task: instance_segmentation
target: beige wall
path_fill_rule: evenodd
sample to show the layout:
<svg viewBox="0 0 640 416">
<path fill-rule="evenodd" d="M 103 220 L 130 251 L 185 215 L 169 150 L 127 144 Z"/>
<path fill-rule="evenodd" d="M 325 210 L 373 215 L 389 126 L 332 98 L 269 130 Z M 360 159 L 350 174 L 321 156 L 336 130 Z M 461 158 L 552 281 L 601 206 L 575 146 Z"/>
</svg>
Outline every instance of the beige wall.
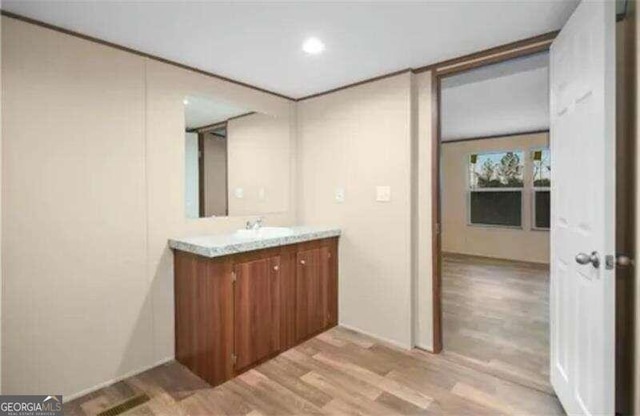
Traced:
<svg viewBox="0 0 640 416">
<path fill-rule="evenodd" d="M 205 216 L 226 216 L 228 211 L 227 196 L 227 139 L 222 139 L 210 133 L 205 133 L 203 145 L 204 149 L 204 164 L 203 168 L 204 172 L 204 212 Z"/>
<path fill-rule="evenodd" d="M 433 347 L 432 338 L 431 157 L 432 151 L 431 72 L 419 74 L 404 74 L 301 102 L 298 106 L 298 210 L 301 223 L 318 224 L 336 224 L 343 228 L 340 246 L 340 323 L 404 347 L 416 346 L 429 350 Z M 379 185 L 391 186 L 392 201 L 388 203 L 375 202 L 375 188 Z M 345 200 L 342 204 L 335 201 L 336 188 L 345 189 Z"/>
<path fill-rule="evenodd" d="M 276 117 L 265 114 L 254 114 L 230 120 L 227 125 L 229 164 L 229 211 L 231 215 L 241 215 L 262 214 L 286 211 L 290 204 L 290 191 L 288 181 L 290 175 L 289 168 L 289 160 L 291 156 L 291 131 L 288 117 Z M 244 196 L 240 198 L 235 197 L 234 190 L 238 187 L 244 190 Z"/>
<path fill-rule="evenodd" d="M 167 237 L 230 231 L 243 226 L 248 217 L 186 220 L 184 201 L 184 96 L 192 94 L 208 95 L 292 121 L 295 109 L 290 101 L 4 17 L 2 21 L 2 125 L 3 147 L 2 228 L 3 278 L 2 377 L 4 393 L 29 393 L 58 392 L 70 397 L 173 357 L 173 284 L 172 255 L 167 246 Z M 294 224 L 296 211 L 289 207 L 285 213 L 267 216 L 270 225 Z M 292 134 L 289 171 L 295 171 L 295 142 Z M 293 190 L 295 183 L 292 176 L 289 186 Z"/>
<path fill-rule="evenodd" d="M 441 161 L 442 247 L 444 252 L 457 253 L 542 263 L 549 263 L 549 232 L 532 230 L 532 197 L 528 186 L 523 190 L 522 229 L 515 229 L 495 227 L 475 226 L 468 224 L 468 165 L 469 155 L 476 153 L 512 150 L 522 150 L 525 154 L 525 183 L 531 182 L 531 174 L 529 154 L 530 150 L 548 147 L 549 139 L 547 133 L 460 142 L 443 143 L 441 147 Z"/>
<path fill-rule="evenodd" d="M 151 346 L 141 341 L 152 338 L 152 326 L 140 323 L 151 322 L 151 304 L 147 296 L 146 262 L 144 106 L 144 60 L 57 34 L 3 18 L 3 24 L 3 164 L 3 222 L 2 237 L 4 280 L 3 325 L 3 384 L 5 393 L 35 393 L 45 391 L 59 391 L 70 394 L 134 368 L 136 363 L 152 363 Z"/>
<path fill-rule="evenodd" d="M 344 228 L 340 243 L 340 284 L 339 291 L 340 323 L 406 347 L 412 346 L 411 203 L 410 199 L 411 181 L 411 74 L 403 74 L 397 76 L 300 102 L 298 106 L 299 146 L 299 213 L 301 222 L 311 224 L 334 224 Z M 375 192 L 378 185 L 391 186 L 392 202 L 375 202 Z M 337 203 L 334 197 L 336 188 L 345 189 L 345 202 Z"/>
</svg>

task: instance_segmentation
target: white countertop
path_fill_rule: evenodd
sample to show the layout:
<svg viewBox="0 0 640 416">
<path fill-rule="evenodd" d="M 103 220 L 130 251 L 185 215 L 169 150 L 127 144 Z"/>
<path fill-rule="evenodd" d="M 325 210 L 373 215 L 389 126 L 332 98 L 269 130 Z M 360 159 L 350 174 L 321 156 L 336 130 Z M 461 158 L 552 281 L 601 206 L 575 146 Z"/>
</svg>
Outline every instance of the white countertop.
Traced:
<svg viewBox="0 0 640 416">
<path fill-rule="evenodd" d="M 241 236 L 237 233 L 210 235 L 169 239 L 169 246 L 174 249 L 211 258 L 274 247 L 339 236 L 341 232 L 340 228 L 319 226 L 296 226 L 283 228 L 285 235 L 269 235 L 271 234 L 251 236 Z M 264 229 L 269 230 L 270 226 Z"/>
</svg>

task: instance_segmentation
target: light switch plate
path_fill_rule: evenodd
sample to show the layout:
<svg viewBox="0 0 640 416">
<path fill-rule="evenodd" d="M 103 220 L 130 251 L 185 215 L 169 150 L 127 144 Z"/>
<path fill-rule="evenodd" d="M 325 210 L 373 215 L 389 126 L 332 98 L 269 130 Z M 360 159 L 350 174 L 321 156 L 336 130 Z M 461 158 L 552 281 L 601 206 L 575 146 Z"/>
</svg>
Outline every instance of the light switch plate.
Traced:
<svg viewBox="0 0 640 416">
<path fill-rule="evenodd" d="M 339 203 L 343 203 L 345 200 L 345 192 L 344 188 L 336 188 L 335 193 L 335 201 Z"/>
<path fill-rule="evenodd" d="M 234 196 L 239 199 L 243 198 L 244 196 L 244 189 L 242 188 L 235 188 L 234 191 Z"/>
<path fill-rule="evenodd" d="M 379 202 L 390 202 L 391 200 L 391 190 L 390 186 L 377 186 L 376 189 L 376 201 Z"/>
<path fill-rule="evenodd" d="M 265 199 L 265 188 L 260 188 L 258 193 L 258 197 L 259 201 L 264 201 Z"/>
</svg>

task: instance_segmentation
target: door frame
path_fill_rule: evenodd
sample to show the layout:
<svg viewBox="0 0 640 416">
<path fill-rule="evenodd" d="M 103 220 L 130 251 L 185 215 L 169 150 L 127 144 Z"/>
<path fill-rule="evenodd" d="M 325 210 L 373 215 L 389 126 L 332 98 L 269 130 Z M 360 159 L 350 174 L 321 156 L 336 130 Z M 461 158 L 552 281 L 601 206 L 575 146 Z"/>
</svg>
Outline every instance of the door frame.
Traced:
<svg viewBox="0 0 640 416">
<path fill-rule="evenodd" d="M 443 347 L 442 340 L 442 300 L 441 295 L 442 273 L 441 220 L 440 157 L 441 145 L 440 116 L 441 94 L 441 81 L 446 77 L 479 67 L 549 50 L 550 45 L 559 32 L 553 32 L 547 34 L 494 48 L 441 63 L 424 69 L 431 71 L 431 103 L 432 137 L 431 150 L 432 176 L 431 180 L 432 280 L 433 353 L 440 353 Z M 635 319 L 633 306 L 636 301 L 628 289 L 626 297 L 618 293 L 616 297 L 616 325 L 623 325 L 617 329 L 621 338 L 617 340 L 621 355 L 616 364 L 617 370 L 624 368 L 631 369 Z M 632 58 L 630 62 L 624 62 L 632 88 L 625 102 L 628 114 L 616 127 L 616 138 L 619 149 L 627 148 L 627 155 L 634 155 L 636 149 L 640 144 L 636 143 L 638 128 L 633 121 L 635 117 L 635 93 L 638 87 L 635 77 L 638 64 L 637 58 Z M 633 255 L 636 251 L 636 241 L 634 236 L 626 231 L 634 228 L 637 221 L 633 198 L 620 198 L 622 192 L 618 189 L 616 200 L 616 210 L 618 217 L 616 233 L 616 250 Z M 616 370 L 616 408 L 633 409 L 634 393 L 640 390 L 637 386 L 631 387 L 633 376 L 631 370 L 625 373 Z M 618 152 L 619 162 L 624 162 L 617 166 L 616 187 L 625 187 L 635 189 L 638 179 L 634 173 L 634 163 L 626 159 L 622 160 Z M 633 6 L 625 10 L 625 14 L 617 16 L 617 21 L 629 19 L 627 31 L 628 43 L 626 47 L 635 50 L 636 46 L 634 38 L 636 26 L 635 4 L 629 3 Z M 626 280 L 625 287 L 629 286 L 636 266 L 624 269 L 616 269 L 616 279 L 618 284 Z M 621 123 L 627 128 L 624 132 L 618 131 Z M 619 319 L 626 316 L 632 316 L 620 324 Z"/>
<path fill-rule="evenodd" d="M 441 63 L 429 69 L 431 73 L 431 100 L 432 136 L 431 151 L 431 206 L 432 282 L 433 353 L 440 353 L 443 347 L 442 340 L 442 287 L 441 204 L 441 174 L 440 170 L 441 134 L 440 112 L 441 98 L 441 80 L 447 77 L 476 68 L 538 53 L 548 51 L 551 44 L 559 32 L 552 32 L 546 34 L 511 43 Z"/>
</svg>

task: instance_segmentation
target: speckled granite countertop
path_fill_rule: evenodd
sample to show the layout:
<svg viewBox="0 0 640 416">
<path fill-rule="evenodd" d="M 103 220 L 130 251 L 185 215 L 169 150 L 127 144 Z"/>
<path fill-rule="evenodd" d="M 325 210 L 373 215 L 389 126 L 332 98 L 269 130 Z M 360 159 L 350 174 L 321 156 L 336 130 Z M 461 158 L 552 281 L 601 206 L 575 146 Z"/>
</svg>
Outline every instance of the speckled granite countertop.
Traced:
<svg viewBox="0 0 640 416">
<path fill-rule="evenodd" d="M 245 252 L 321 239 L 339 236 L 341 232 L 340 228 L 334 227 L 312 226 L 296 226 L 292 227 L 286 227 L 285 235 L 271 235 L 241 236 L 236 233 L 212 235 L 169 239 L 169 246 L 174 249 L 212 258 Z"/>
</svg>

